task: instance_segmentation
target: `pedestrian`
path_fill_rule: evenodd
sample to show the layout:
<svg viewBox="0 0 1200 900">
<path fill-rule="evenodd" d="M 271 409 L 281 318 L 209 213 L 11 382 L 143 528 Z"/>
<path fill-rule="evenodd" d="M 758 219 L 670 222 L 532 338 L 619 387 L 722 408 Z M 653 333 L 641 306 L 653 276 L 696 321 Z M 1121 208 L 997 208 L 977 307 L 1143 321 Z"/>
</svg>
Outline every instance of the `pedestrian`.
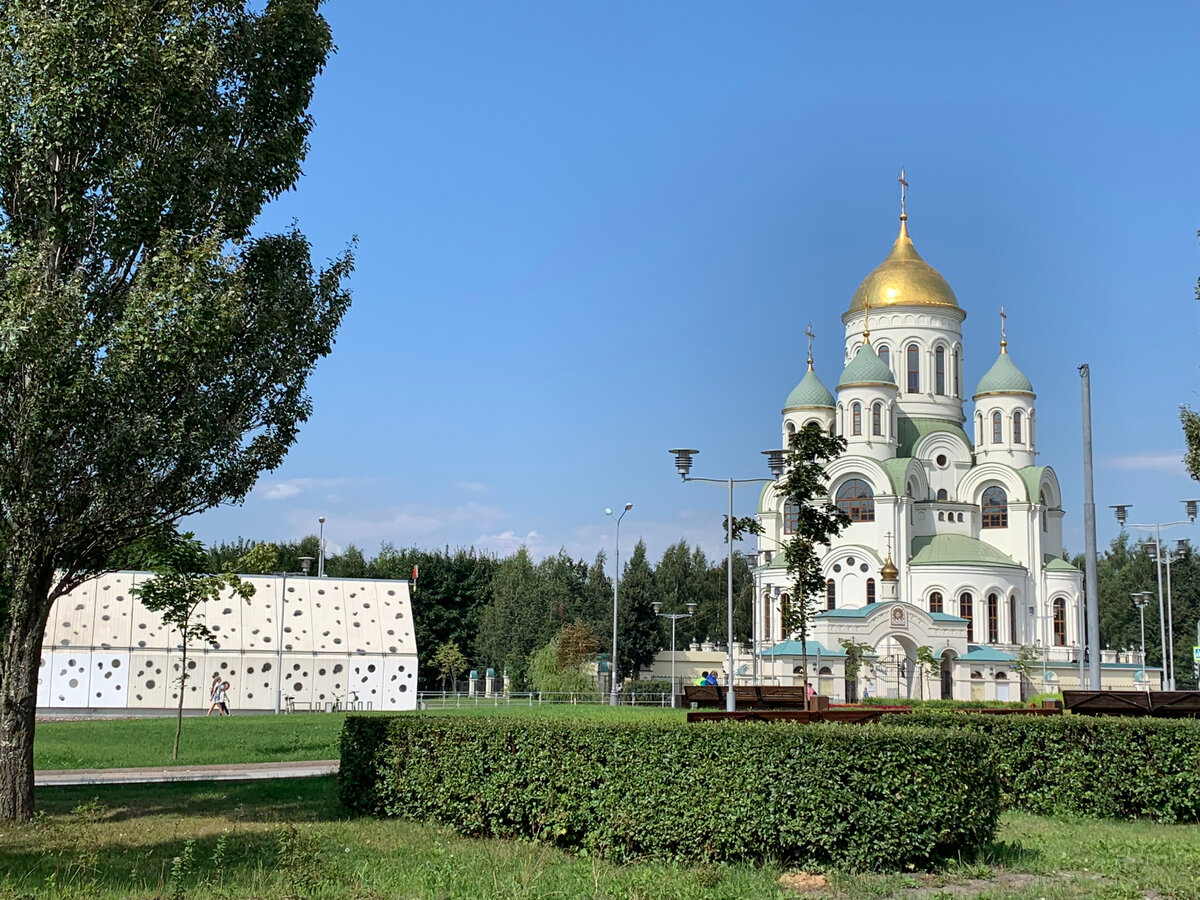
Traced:
<svg viewBox="0 0 1200 900">
<path fill-rule="evenodd" d="M 212 681 L 210 684 L 210 705 L 206 717 L 210 715 L 214 710 L 217 711 L 219 716 L 222 714 L 217 696 L 220 689 L 221 681 L 219 673 L 214 673 Z"/>
<path fill-rule="evenodd" d="M 228 703 L 228 693 L 230 689 L 230 682 L 226 681 L 222 681 L 220 688 L 220 704 L 222 712 L 225 716 L 229 716 L 230 714 Z"/>
<path fill-rule="evenodd" d="M 708 680 L 709 672 L 704 670 L 694 683 L 696 687 L 697 686 L 702 686 L 708 684 Z"/>
<path fill-rule="evenodd" d="M 226 716 L 230 715 L 228 707 L 227 693 L 231 684 L 227 681 L 218 681 L 214 683 L 214 689 L 212 697 L 212 707 L 210 707 L 210 713 L 215 706 L 219 716 L 223 715 Z"/>
<path fill-rule="evenodd" d="M 718 683 L 717 678 L 717 674 L 714 670 L 707 673 L 706 678 L 706 685 L 716 686 Z"/>
</svg>

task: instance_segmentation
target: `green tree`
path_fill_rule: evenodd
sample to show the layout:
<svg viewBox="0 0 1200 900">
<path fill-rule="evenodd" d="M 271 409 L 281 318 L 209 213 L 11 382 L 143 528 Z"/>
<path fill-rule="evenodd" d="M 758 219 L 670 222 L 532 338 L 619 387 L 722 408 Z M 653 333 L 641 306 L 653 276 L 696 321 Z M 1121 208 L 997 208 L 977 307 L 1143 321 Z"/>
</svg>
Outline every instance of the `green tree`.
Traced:
<svg viewBox="0 0 1200 900">
<path fill-rule="evenodd" d="M 0 548 L 3 554 L 0 595 L 0 820 L 27 820 L 34 813 L 32 742 L 42 635 L 55 599 L 106 568 L 110 554 L 165 524 L 247 494 L 262 471 L 278 468 L 312 408 L 304 386 L 317 361 L 328 353 L 350 298 L 342 286 L 352 267 L 349 254 L 316 272 L 307 241 L 299 231 L 251 235 L 262 206 L 297 183 L 312 121 L 307 113 L 315 79 L 332 48 L 331 34 L 314 0 L 4 0 L 0 10 L 0 226 Z"/>
<path fill-rule="evenodd" d="M 531 689 L 543 693 L 559 693 L 595 696 L 596 686 L 591 675 L 583 670 L 583 665 L 595 650 L 595 639 L 590 627 L 580 622 L 563 626 L 546 645 L 534 652 L 530 658 L 528 678 Z"/>
<path fill-rule="evenodd" d="M 179 633 L 181 653 L 177 715 L 177 724 L 171 756 L 177 760 L 181 736 L 186 682 L 188 678 L 187 651 L 190 642 L 201 641 L 211 646 L 217 646 L 215 634 L 204 621 L 195 618 L 198 608 L 207 601 L 217 601 L 226 590 L 248 602 L 254 593 L 254 587 L 229 571 L 216 575 L 205 574 L 209 555 L 191 533 L 186 533 L 171 545 L 159 551 L 152 567 L 153 576 L 134 588 L 133 592 L 147 610 L 158 613 L 167 627 Z"/>
<path fill-rule="evenodd" d="M 777 486 L 785 501 L 796 507 L 798 523 L 792 537 L 786 542 L 787 570 L 793 581 L 792 597 L 786 621 L 782 624 L 784 634 L 796 634 L 801 642 L 806 708 L 808 683 L 807 640 L 812 600 L 825 588 L 819 548 L 824 547 L 849 524 L 849 517 L 830 501 L 824 466 L 844 451 L 846 443 L 843 438 L 830 435 L 815 423 L 810 423 L 790 437 L 785 473 Z"/>
<path fill-rule="evenodd" d="M 926 679 L 932 678 L 934 674 L 940 671 L 940 662 L 929 645 L 920 645 L 916 651 L 916 665 L 919 681 L 920 699 L 924 700 L 924 686 Z"/>
<path fill-rule="evenodd" d="M 447 681 L 453 689 L 457 690 L 457 674 L 466 668 L 466 660 L 457 643 L 451 641 L 447 641 L 438 646 L 433 659 L 442 680 L 443 691 L 447 691 Z"/>
<path fill-rule="evenodd" d="M 871 644 L 858 642 L 847 638 L 840 638 L 839 643 L 846 654 L 844 666 L 845 678 L 850 689 L 847 699 L 856 701 L 858 697 L 858 676 L 865 662 L 874 655 L 874 649 Z"/>
<path fill-rule="evenodd" d="M 618 619 L 618 649 L 617 678 L 632 677 L 642 668 L 650 664 L 663 645 L 658 619 L 651 604 L 657 599 L 653 572 L 648 561 L 644 541 L 639 540 L 623 572 L 619 588 Z"/>
<path fill-rule="evenodd" d="M 1043 660 L 1041 651 L 1031 646 L 1023 645 L 1019 649 L 1017 656 L 1010 666 L 1012 670 L 1018 673 L 1021 689 L 1021 699 L 1025 700 L 1029 696 L 1034 673 L 1041 668 Z"/>
</svg>

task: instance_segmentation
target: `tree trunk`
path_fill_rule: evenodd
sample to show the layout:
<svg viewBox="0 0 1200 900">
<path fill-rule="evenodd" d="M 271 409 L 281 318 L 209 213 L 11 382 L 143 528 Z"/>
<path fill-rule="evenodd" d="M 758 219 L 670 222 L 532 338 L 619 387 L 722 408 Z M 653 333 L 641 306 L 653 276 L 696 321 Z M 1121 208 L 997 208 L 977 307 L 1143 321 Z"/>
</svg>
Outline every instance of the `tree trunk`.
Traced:
<svg viewBox="0 0 1200 900">
<path fill-rule="evenodd" d="M 28 570 L 14 572 L 7 634 L 3 634 L 3 649 L 0 658 L 0 821 L 30 821 L 34 811 L 34 777 L 33 756 L 37 687 L 43 637 L 51 606 L 48 596 L 54 570 L 46 566 L 30 566 Z"/>
<path fill-rule="evenodd" d="M 181 736 L 185 686 L 187 677 L 186 642 L 186 634 L 184 634 L 181 662 L 181 673 L 179 685 L 179 699 L 177 711 L 177 726 L 174 739 L 172 759 L 177 761 Z"/>
</svg>

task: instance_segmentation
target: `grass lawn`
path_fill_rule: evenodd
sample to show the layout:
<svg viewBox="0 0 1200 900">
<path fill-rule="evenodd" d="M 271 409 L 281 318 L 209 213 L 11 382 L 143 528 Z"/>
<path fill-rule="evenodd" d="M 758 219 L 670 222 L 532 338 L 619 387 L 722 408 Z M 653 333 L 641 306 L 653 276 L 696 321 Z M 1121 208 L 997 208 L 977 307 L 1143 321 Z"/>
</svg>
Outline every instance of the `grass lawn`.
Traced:
<svg viewBox="0 0 1200 900">
<path fill-rule="evenodd" d="M 83 721 L 38 723 L 35 734 L 35 769 L 123 768 L 128 767 L 284 761 L 328 760 L 338 758 L 338 742 L 345 713 L 317 713 L 290 715 L 235 715 L 227 718 L 185 717 L 179 759 L 171 760 L 175 718 L 96 719 Z M 682 719 L 684 711 L 652 707 L 565 705 L 535 706 L 472 706 L 411 715 L 534 716 L 609 720 Z"/>
<path fill-rule="evenodd" d="M 441 828 L 402 822 L 347 818 L 335 799 L 333 778 L 244 783 L 204 783 L 39 789 L 39 817 L 29 826 L 0 826 L 0 898 L 331 898 L 460 898 L 626 898 L 630 900 L 811 897 L 1008 898 L 1200 898 L 1200 828 L 1135 822 L 1062 821 L 1017 814 L 1005 815 L 999 840 L 989 859 L 956 865 L 940 872 L 878 876 L 825 873 L 826 885 L 804 894 L 780 886 L 780 869 L 733 866 L 681 867 L 652 863 L 618 866 L 528 843 L 464 840 Z M 813 885 L 813 879 L 792 877 L 791 883 Z"/>
</svg>

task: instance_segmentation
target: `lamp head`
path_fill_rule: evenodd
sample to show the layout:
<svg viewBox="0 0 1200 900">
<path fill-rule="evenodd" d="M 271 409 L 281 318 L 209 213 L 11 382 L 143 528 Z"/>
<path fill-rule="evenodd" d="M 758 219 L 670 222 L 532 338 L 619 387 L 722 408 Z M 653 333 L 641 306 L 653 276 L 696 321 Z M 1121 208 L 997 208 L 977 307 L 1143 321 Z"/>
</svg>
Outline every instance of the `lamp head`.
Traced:
<svg viewBox="0 0 1200 900">
<path fill-rule="evenodd" d="M 692 457 L 700 451 L 693 449 L 673 449 L 668 451 L 676 456 L 675 462 L 678 473 L 682 480 L 686 480 L 692 464 Z"/>
<path fill-rule="evenodd" d="M 785 451 L 781 449 L 762 451 L 762 453 L 768 457 L 767 462 L 773 478 L 777 479 L 783 474 L 785 467 Z"/>
<path fill-rule="evenodd" d="M 627 511 L 631 510 L 633 507 L 633 503 L 631 502 L 627 502 L 624 506 L 624 510 Z"/>
<path fill-rule="evenodd" d="M 1189 520 L 1194 523 L 1197 516 L 1197 507 L 1200 501 L 1194 499 L 1183 501 Z"/>
<path fill-rule="evenodd" d="M 323 525 L 326 521 L 326 517 L 324 516 L 320 516 L 318 520 L 319 524 Z"/>
<path fill-rule="evenodd" d="M 655 615 L 659 615 L 661 611 L 661 602 L 655 600 L 652 604 L 652 608 Z"/>
<path fill-rule="evenodd" d="M 688 611 L 688 615 L 691 616 L 695 615 L 695 612 L 698 605 L 694 602 L 688 602 L 686 605 Z"/>
<path fill-rule="evenodd" d="M 1128 511 L 1131 507 L 1131 504 L 1120 504 L 1109 506 L 1114 510 L 1116 519 L 1121 526 L 1125 525 L 1127 518 Z"/>
<path fill-rule="evenodd" d="M 604 510 L 606 516 L 611 516 L 613 512 L 611 508 L 605 508 L 605 512 Z"/>
<path fill-rule="evenodd" d="M 309 575 L 314 559 L 315 558 L 307 556 L 303 556 L 299 558 L 299 560 L 302 570 L 305 575 Z"/>
</svg>

